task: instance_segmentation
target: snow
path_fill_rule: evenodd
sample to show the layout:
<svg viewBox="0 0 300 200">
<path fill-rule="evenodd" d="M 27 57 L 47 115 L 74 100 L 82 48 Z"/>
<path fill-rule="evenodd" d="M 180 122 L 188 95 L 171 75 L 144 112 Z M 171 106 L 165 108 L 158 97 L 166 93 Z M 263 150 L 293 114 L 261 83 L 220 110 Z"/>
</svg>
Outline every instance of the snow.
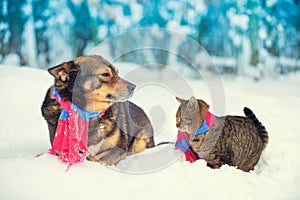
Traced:
<svg viewBox="0 0 300 200">
<path fill-rule="evenodd" d="M 49 145 L 47 125 L 41 114 L 40 109 L 46 90 L 53 81 L 51 76 L 45 71 L 23 67 L 1 66 L 0 68 L 1 101 L 0 106 L 1 111 L 0 142 L 0 199 L 6 200 L 65 199 L 170 199 L 270 199 L 299 199 L 300 193 L 300 163 L 299 159 L 300 141 L 299 126 L 297 122 L 300 111 L 300 74 L 295 74 L 275 79 L 265 79 L 258 82 L 244 78 L 237 78 L 223 81 L 223 85 L 226 99 L 224 103 L 227 114 L 243 115 L 242 110 L 244 106 L 250 107 L 267 128 L 270 138 L 269 143 L 254 171 L 247 173 L 225 165 L 219 171 L 208 168 L 202 159 L 192 164 L 183 161 L 180 152 L 174 151 L 172 145 L 162 145 L 127 158 L 115 167 L 106 167 L 96 163 L 86 162 L 73 166 L 69 171 L 65 173 L 66 166 L 61 163 L 53 156 L 45 154 L 37 158 L 33 157 L 38 153 L 47 152 Z M 181 75 L 175 76 L 171 69 L 164 69 L 159 77 L 155 71 L 149 71 L 127 63 L 117 63 L 122 76 L 138 85 L 132 101 L 140 105 L 152 119 L 156 132 L 155 138 L 157 143 L 163 141 L 174 141 L 176 136 L 175 115 L 178 104 L 173 95 L 179 95 L 186 98 L 191 94 L 204 99 L 211 105 L 211 92 L 204 80 L 185 80 L 187 85 L 186 91 L 176 91 L 182 87 L 183 80 L 178 81 Z M 143 77 L 149 77 L 146 81 Z"/>
<path fill-rule="evenodd" d="M 228 66 L 232 67 L 236 66 L 236 60 L 234 58 L 230 57 L 222 57 L 212 56 L 210 57 L 213 63 L 217 66 Z"/>
<path fill-rule="evenodd" d="M 26 24 L 25 23 L 25 27 L 22 37 L 23 35 L 23 39 L 24 43 L 22 47 L 23 48 L 24 56 L 26 57 L 27 61 L 27 63 L 31 66 L 38 66 L 36 62 L 36 51 L 37 53 L 36 45 L 36 41 L 34 37 L 35 36 L 34 29 L 34 20 L 32 16 L 28 19 L 28 20 Z"/>
<path fill-rule="evenodd" d="M 178 22 L 178 20 L 169 20 L 167 26 L 168 29 L 175 30 L 180 30 L 182 33 L 187 34 L 191 34 L 192 32 L 192 28 L 188 26 L 181 26 Z"/>
<path fill-rule="evenodd" d="M 20 63 L 20 59 L 18 55 L 14 53 L 10 54 L 8 54 L 4 59 L 2 62 L 2 64 L 13 66 L 15 65 L 19 65 Z"/>
<path fill-rule="evenodd" d="M 267 5 L 266 3 L 267 7 L 271 7 L 275 5 L 276 4 L 278 0 L 270 0 L 266 1 Z"/>
<path fill-rule="evenodd" d="M 208 9 L 207 6 L 206 6 L 204 1 L 199 1 L 201 2 L 197 1 L 191 1 L 193 2 L 193 6 L 194 6 L 196 11 L 203 14 L 204 15 L 206 14 Z"/>
<path fill-rule="evenodd" d="M 262 40 L 266 40 L 268 38 L 267 31 L 265 27 L 261 27 L 263 28 L 260 28 L 258 32 L 260 40 L 261 39 Z"/>
<path fill-rule="evenodd" d="M 235 14 L 235 9 L 231 8 L 233 9 L 231 9 L 227 12 L 227 16 L 229 19 L 232 27 L 239 27 L 244 31 L 246 31 L 248 28 L 249 21 L 249 17 L 247 15 L 243 14 Z"/>
</svg>

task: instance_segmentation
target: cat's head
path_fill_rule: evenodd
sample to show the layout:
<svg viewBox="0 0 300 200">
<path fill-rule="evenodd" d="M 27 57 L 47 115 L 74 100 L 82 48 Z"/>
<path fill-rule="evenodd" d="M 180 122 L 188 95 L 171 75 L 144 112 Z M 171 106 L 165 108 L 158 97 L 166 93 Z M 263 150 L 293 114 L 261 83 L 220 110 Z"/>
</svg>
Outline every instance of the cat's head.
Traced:
<svg viewBox="0 0 300 200">
<path fill-rule="evenodd" d="M 209 109 L 209 105 L 205 102 L 202 100 L 196 99 L 193 95 L 189 100 L 185 100 L 177 97 L 176 98 L 180 103 L 180 105 L 177 111 L 176 116 L 176 127 L 180 130 L 178 131 L 189 133 L 194 133 L 200 126 L 205 118 L 206 114 L 207 113 Z"/>
</svg>

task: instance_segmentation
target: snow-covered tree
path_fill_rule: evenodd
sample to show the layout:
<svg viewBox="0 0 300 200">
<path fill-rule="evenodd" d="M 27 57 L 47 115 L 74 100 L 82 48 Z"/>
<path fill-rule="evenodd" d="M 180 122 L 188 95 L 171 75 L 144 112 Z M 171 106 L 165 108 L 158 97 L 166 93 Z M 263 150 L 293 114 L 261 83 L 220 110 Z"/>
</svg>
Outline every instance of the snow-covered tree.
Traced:
<svg viewBox="0 0 300 200">
<path fill-rule="evenodd" d="M 149 62 L 156 62 L 164 65 L 168 63 L 170 59 L 169 53 L 164 50 L 155 49 L 141 50 L 121 55 L 131 44 L 140 43 L 146 46 L 156 46 L 164 43 L 166 48 L 178 49 L 178 54 L 184 56 L 189 60 L 197 60 L 198 48 L 194 48 L 188 40 L 175 41 L 177 37 L 167 34 L 160 34 L 157 28 L 170 28 L 195 40 L 207 50 L 210 55 L 215 56 L 235 59 L 238 72 L 244 73 L 244 69 L 249 68 L 261 69 L 266 57 L 275 57 L 300 58 L 300 2 L 296 0 L 228 0 L 224 1 L 218 0 L 171 0 L 167 1 L 151 0 L 46 0 L 0 0 L 0 63 L 9 54 L 16 54 L 21 64 L 29 64 L 44 68 L 62 61 L 87 53 L 101 42 L 112 36 L 116 37 L 121 33 L 137 28 L 153 27 L 153 31 L 143 34 L 136 32 L 117 41 L 111 40 L 109 46 L 110 55 L 125 61 L 134 61 L 138 63 Z"/>
</svg>

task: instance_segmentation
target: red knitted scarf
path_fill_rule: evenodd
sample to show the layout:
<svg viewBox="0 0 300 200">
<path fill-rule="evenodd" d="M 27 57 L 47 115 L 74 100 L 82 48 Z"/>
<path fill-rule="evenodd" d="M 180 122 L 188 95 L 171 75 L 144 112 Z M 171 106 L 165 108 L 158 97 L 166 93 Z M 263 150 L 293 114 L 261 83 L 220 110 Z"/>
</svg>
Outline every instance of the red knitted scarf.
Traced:
<svg viewBox="0 0 300 200">
<path fill-rule="evenodd" d="M 65 101 L 58 93 L 54 86 L 52 91 L 55 98 L 58 103 L 62 106 L 63 110 L 59 118 L 57 127 L 53 143 L 51 148 L 48 153 L 58 156 L 59 160 L 68 165 L 67 171 L 74 163 L 82 163 L 88 154 L 87 144 L 88 132 L 89 119 L 104 114 L 107 109 L 101 112 L 91 112 L 83 110 L 74 104 L 70 101 Z"/>
</svg>

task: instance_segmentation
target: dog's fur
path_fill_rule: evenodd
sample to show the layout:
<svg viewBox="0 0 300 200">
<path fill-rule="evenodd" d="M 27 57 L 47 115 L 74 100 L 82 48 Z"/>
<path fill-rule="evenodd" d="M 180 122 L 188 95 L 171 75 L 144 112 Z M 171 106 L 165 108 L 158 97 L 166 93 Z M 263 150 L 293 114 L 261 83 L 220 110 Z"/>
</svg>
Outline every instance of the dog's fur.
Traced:
<svg viewBox="0 0 300 200">
<path fill-rule="evenodd" d="M 55 83 L 49 89 L 42 105 L 42 113 L 48 124 L 51 145 L 53 142 L 54 138 L 59 116 L 62 111 L 62 107 L 57 103 L 51 91 L 54 86 L 56 87 L 58 92 L 63 99 L 71 101 L 84 110 L 89 111 L 99 112 L 107 109 L 104 115 L 90 119 L 89 123 L 88 142 L 88 149 L 90 154 L 87 158 L 88 160 L 98 162 L 105 165 L 109 165 L 116 164 L 130 154 L 137 153 L 154 146 L 153 131 L 150 121 L 142 109 L 133 103 L 126 100 L 131 97 L 135 88 L 134 84 L 122 79 L 118 75 L 118 69 L 103 58 L 95 55 L 93 56 L 83 56 L 48 69 L 49 73 L 55 77 Z"/>
<path fill-rule="evenodd" d="M 268 142 L 268 134 L 265 128 L 258 120 L 252 111 L 245 107 L 244 110 L 246 117 L 238 116 L 232 116 L 216 117 L 216 120 L 209 130 L 203 134 L 197 135 L 192 134 L 198 129 L 204 120 L 210 106 L 202 100 L 191 97 L 190 100 L 185 100 L 178 98 L 176 99 L 181 103 L 176 114 L 176 125 L 180 131 L 190 133 L 189 143 L 193 151 L 197 154 L 199 158 L 203 158 L 207 162 L 207 166 L 214 168 L 220 168 L 222 165 L 227 164 L 233 166 L 237 166 L 237 168 L 247 172 L 254 169 L 254 167 L 259 160 L 262 152 L 265 148 Z"/>
</svg>

